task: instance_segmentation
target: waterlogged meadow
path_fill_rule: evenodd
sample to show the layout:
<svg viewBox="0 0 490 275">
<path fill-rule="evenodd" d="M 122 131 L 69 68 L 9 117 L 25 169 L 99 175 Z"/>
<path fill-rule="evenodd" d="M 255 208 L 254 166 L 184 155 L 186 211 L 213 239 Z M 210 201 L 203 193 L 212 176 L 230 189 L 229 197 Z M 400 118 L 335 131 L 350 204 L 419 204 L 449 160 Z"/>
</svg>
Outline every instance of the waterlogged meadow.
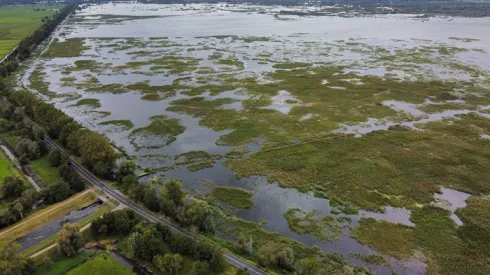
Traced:
<svg viewBox="0 0 490 275">
<path fill-rule="evenodd" d="M 42 96 L 89 128 L 103 133 L 140 166 L 141 170 L 183 180 L 187 189 L 213 200 L 243 218 L 309 246 L 317 245 L 326 252 L 339 252 L 353 265 L 365 266 L 378 273 L 421 274 L 488 274 L 490 254 L 484 243 L 490 238 L 488 198 L 490 191 L 486 173 L 490 164 L 490 42 L 487 35 L 490 19 L 446 18 L 418 18 L 414 16 L 297 16 L 280 14 L 280 10 L 292 10 L 296 8 L 250 6 L 109 4 L 88 6 L 68 20 L 22 74 L 16 76 L 20 86 Z M 224 235 L 231 237 L 251 229 L 240 222 L 230 221 L 221 226 Z"/>
</svg>

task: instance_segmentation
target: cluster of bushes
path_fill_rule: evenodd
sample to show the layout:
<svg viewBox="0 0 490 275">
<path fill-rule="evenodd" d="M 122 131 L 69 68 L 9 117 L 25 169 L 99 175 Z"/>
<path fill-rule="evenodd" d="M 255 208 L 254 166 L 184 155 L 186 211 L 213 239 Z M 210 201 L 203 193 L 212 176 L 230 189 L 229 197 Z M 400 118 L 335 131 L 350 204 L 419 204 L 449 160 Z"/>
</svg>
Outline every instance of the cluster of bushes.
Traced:
<svg viewBox="0 0 490 275">
<path fill-rule="evenodd" d="M 2 184 L 0 186 L 0 195 L 3 200 L 10 201 L 7 205 L 3 211 L 0 211 L 0 228 L 3 228 L 15 223 L 23 218 L 25 213 L 30 211 L 33 205 L 38 201 L 40 197 L 39 193 L 32 189 L 29 189 L 26 185 L 20 178 L 16 177 L 5 177 Z"/>
<path fill-rule="evenodd" d="M 87 129 L 83 129 L 77 122 L 50 104 L 44 102 L 35 95 L 25 91 L 19 91 L 13 92 L 6 88 L 1 91 L 4 96 L 8 98 L 10 102 L 17 106 L 22 106 L 14 109 L 10 108 L 3 113 L 9 114 L 4 119 L 13 119 L 19 124 L 22 119 L 21 114 L 25 114 L 41 126 L 52 139 L 56 140 L 63 146 L 69 149 L 72 154 L 80 158 L 81 162 L 99 176 L 106 178 L 112 177 L 112 173 L 118 154 L 115 152 L 107 139 L 99 134 Z M 37 137 L 40 138 L 44 136 L 44 131 L 37 131 Z"/>
<path fill-rule="evenodd" d="M 43 41 L 54 31 L 58 24 L 62 22 L 66 16 L 72 12 L 78 5 L 77 1 L 68 5 L 50 18 L 43 18 L 41 21 L 45 23 L 31 35 L 27 37 L 20 41 L 18 46 L 12 53 L 0 66 L 0 76 L 5 77 L 16 70 L 20 63 L 30 56 L 32 50 Z"/>
<path fill-rule="evenodd" d="M 18 157 L 21 165 L 27 165 L 29 161 L 48 155 L 49 164 L 53 167 L 58 167 L 58 171 L 62 181 L 55 183 L 46 183 L 47 187 L 39 193 L 32 189 L 28 189 L 26 185 L 21 179 L 9 177 L 5 178 L 0 190 L 3 199 L 10 201 L 4 211 L 0 212 L 0 229 L 12 224 L 23 218 L 23 215 L 31 210 L 33 205 L 42 200 L 44 204 L 52 204 L 64 200 L 72 195 L 85 189 L 85 182 L 79 175 L 70 165 L 69 155 L 63 155 L 57 151 L 49 151 L 44 140 L 44 134 L 36 128 L 31 128 L 25 125 L 18 111 L 13 110 L 9 108 L 0 108 L 0 132 L 9 131 L 12 136 L 11 145 L 15 153 Z"/>
<path fill-rule="evenodd" d="M 151 224 L 143 228 L 134 226 L 138 223 L 137 218 L 132 210 L 125 209 L 104 214 L 103 216 L 93 221 L 91 227 L 92 235 L 98 237 L 104 237 L 110 235 L 126 235 L 130 233 L 127 241 L 128 253 L 131 258 L 153 263 L 161 271 L 166 274 L 173 274 L 178 272 L 182 267 L 182 257 L 179 255 L 187 255 L 193 257 L 196 261 L 193 266 L 197 271 L 191 274 L 209 274 L 209 269 L 218 272 L 223 270 L 225 263 L 223 256 L 223 250 L 219 247 L 208 242 L 198 242 L 194 239 L 183 234 L 171 231 L 167 226 L 160 224 Z M 174 254 L 170 253 L 164 254 L 164 249 L 166 243 Z"/>
<path fill-rule="evenodd" d="M 149 209 L 155 212 L 159 212 L 176 221 L 183 227 L 196 227 L 198 231 L 211 233 L 215 232 L 212 220 L 212 206 L 206 202 L 196 198 L 184 192 L 181 182 L 177 180 L 169 180 L 165 181 L 160 177 L 156 177 L 144 183 L 139 183 L 138 178 L 134 173 L 137 165 L 132 161 L 125 161 L 119 167 L 116 173 L 117 183 L 122 187 L 123 191 L 133 199 L 142 203 Z M 160 192 L 156 189 L 160 187 Z"/>
<path fill-rule="evenodd" d="M 92 235 L 95 236 L 120 235 L 127 235 L 132 231 L 138 220 L 135 214 L 132 210 L 126 209 L 115 211 L 104 214 L 102 217 L 92 221 L 91 226 Z"/>
<path fill-rule="evenodd" d="M 50 185 L 40 192 L 28 187 L 19 177 L 6 177 L 0 188 L 0 192 L 1 198 L 9 202 L 3 211 L 0 211 L 0 228 L 3 228 L 15 223 L 20 220 L 23 219 L 24 215 L 32 210 L 33 205 L 41 201 L 45 204 L 53 204 L 66 199 L 75 193 L 85 189 L 85 183 L 75 171 L 66 162 L 62 164 L 61 163 L 59 172 L 63 180 L 58 183 Z"/>
</svg>

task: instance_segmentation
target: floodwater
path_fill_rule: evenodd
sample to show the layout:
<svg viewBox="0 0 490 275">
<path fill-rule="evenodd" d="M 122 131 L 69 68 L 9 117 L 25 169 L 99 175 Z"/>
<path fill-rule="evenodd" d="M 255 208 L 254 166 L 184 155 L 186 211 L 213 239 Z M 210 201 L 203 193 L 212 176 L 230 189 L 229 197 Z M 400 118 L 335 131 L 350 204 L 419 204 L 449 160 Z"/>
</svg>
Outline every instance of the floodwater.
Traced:
<svg viewBox="0 0 490 275">
<path fill-rule="evenodd" d="M 76 83 L 80 83 L 89 76 L 94 77 L 102 84 L 132 84 L 145 81 L 150 85 L 171 85 L 175 80 L 186 78 L 185 82 L 198 86 L 200 77 L 207 77 L 206 84 L 220 84 L 213 77 L 230 74 L 240 78 L 254 77 L 260 83 L 271 82 L 264 74 L 273 71 L 275 63 L 300 62 L 343 65 L 345 73 L 354 72 L 358 75 L 374 75 L 387 78 L 414 79 L 418 77 L 467 80 L 473 77 L 466 73 L 447 69 L 440 64 L 422 67 L 416 72 L 399 67 L 390 68 L 371 53 L 382 48 L 391 53 L 407 49 L 421 49 L 425 47 L 452 46 L 469 50 L 455 54 L 455 61 L 476 66 L 483 70 L 490 70 L 489 63 L 482 61 L 490 51 L 488 40 L 489 18 L 432 18 L 423 21 L 408 15 L 355 17 L 351 18 L 332 16 L 305 17 L 293 16 L 273 16 L 276 11 L 300 8 L 268 7 L 245 5 L 164 5 L 119 3 L 90 6 L 67 21 L 55 35 L 61 41 L 68 38 L 84 38 L 88 48 L 80 58 L 37 59 L 21 80 L 24 85 L 29 86 L 29 74 L 35 70 L 35 65 L 43 65 L 50 91 L 60 94 L 77 94 L 83 98 L 98 99 L 101 106 L 95 109 L 87 106 L 74 107 L 75 100 L 52 99 L 56 106 L 89 128 L 101 132 L 136 158 L 142 167 L 157 168 L 172 162 L 173 156 L 189 151 L 200 150 L 215 154 L 225 154 L 233 147 L 217 145 L 217 141 L 231 130 L 215 131 L 199 125 L 200 118 L 165 110 L 174 100 L 194 97 L 180 92 L 159 101 L 140 100 L 142 94 L 134 91 L 120 94 L 89 92 L 82 88 L 62 85 L 63 68 L 73 65 L 76 60 L 95 60 L 109 65 L 97 72 L 73 71 L 70 76 L 76 76 Z M 341 253 L 353 264 L 363 264 L 350 256 L 351 252 L 366 254 L 379 252 L 361 244 L 349 236 L 349 229 L 345 228 L 341 239 L 329 242 L 316 240 L 312 235 L 300 235 L 291 231 L 283 215 L 289 208 L 300 208 L 306 212 L 316 209 L 329 216 L 331 208 L 328 200 L 269 183 L 265 177 L 252 177 L 240 179 L 218 161 L 214 167 L 192 172 L 183 167 L 165 172 L 164 177 L 181 179 L 189 190 L 199 193 L 211 191 L 200 183 L 206 180 L 217 185 L 236 186 L 254 191 L 252 209 L 235 211 L 237 216 L 249 220 L 264 223 L 263 227 L 299 241 L 308 246 L 319 245 L 324 251 Z M 357 125 L 340 124 L 335 132 L 361 135 L 372 131 L 385 130 L 394 125 L 401 125 L 416 129 L 415 124 L 455 117 L 472 112 L 487 117 L 484 113 L 472 110 L 449 110 L 439 113 L 426 114 L 417 108 L 425 104 L 432 104 L 429 99 L 424 104 L 416 104 L 387 100 L 382 103 L 398 112 L 408 114 L 414 120 L 398 122 L 389 119 L 370 119 Z M 131 141 L 131 131 L 98 123 L 113 120 L 130 120 L 136 128 L 148 126 L 151 116 L 163 115 L 179 120 L 186 129 L 174 142 L 164 146 L 158 137 L 135 139 L 141 149 L 135 148 Z M 174 55 L 197 58 L 199 67 L 211 69 L 210 74 L 193 72 L 171 73 L 164 71 L 152 72 L 149 65 L 117 72 L 110 69 L 135 61 L 145 61 L 168 55 Z M 355 227 L 360 217 L 369 217 L 412 226 L 409 210 L 387 207 L 384 213 L 360 211 L 359 216 L 349 215 L 352 220 L 349 227 Z M 287 115 L 294 106 L 303 104 L 287 91 L 283 90 L 270 98 L 271 104 L 265 108 Z M 228 98 L 236 100 L 221 107 L 240 111 L 244 109 L 243 101 L 251 98 L 248 94 L 237 89 L 212 95 L 208 92 L 199 95 L 208 100 Z M 400 261 L 387 257 L 395 271 L 401 274 L 424 274 L 426 265 L 418 260 Z M 218 51 L 225 58 L 232 58 L 244 63 L 242 67 L 215 64 L 209 57 Z M 390 268 L 371 266 L 372 270 L 381 274 L 391 274 Z M 259 150 L 263 139 L 247 144 L 252 152 Z M 348 93 L 345 87 L 332 85 L 325 79 L 320 84 Z M 316 114 L 308 113 L 299 118 L 299 122 L 317 118 Z M 449 37 L 481 39 L 469 43 Z M 362 87 L 363 83 L 354 78 L 345 81 Z M 24 246 L 40 235 L 48 235 L 41 232 L 24 241 Z M 161 40 L 151 37 L 167 37 L 168 43 L 162 47 Z M 142 43 L 131 44 L 125 38 L 135 38 Z M 451 201 L 451 207 L 462 207 L 460 201 Z M 124 16 L 145 16 L 148 18 L 120 18 Z M 254 41 L 246 42 L 241 37 L 254 37 Z M 452 196 L 442 188 L 442 196 Z M 479 106 L 482 111 L 490 106 Z M 108 41 L 102 38 L 117 38 Z M 111 14 L 113 18 L 101 16 Z"/>
<path fill-rule="evenodd" d="M 460 219 L 455 213 L 456 209 L 460 208 L 464 208 L 467 204 L 466 205 L 466 201 L 470 196 L 470 194 L 456 190 L 441 187 L 441 193 L 434 194 L 434 199 L 436 200 L 436 204 L 439 205 L 448 210 L 451 211 L 451 219 L 453 219 L 455 223 L 459 226 L 463 225 L 463 223 Z"/>
<path fill-rule="evenodd" d="M 68 222 L 72 223 L 76 223 L 81 221 L 86 218 L 95 213 L 102 203 L 103 202 L 97 202 L 93 204 L 77 211 L 73 211 L 66 215 L 47 224 L 16 240 L 21 246 L 21 251 L 26 250 L 36 245 L 46 239 L 58 233 L 62 228 L 64 223 Z"/>
</svg>

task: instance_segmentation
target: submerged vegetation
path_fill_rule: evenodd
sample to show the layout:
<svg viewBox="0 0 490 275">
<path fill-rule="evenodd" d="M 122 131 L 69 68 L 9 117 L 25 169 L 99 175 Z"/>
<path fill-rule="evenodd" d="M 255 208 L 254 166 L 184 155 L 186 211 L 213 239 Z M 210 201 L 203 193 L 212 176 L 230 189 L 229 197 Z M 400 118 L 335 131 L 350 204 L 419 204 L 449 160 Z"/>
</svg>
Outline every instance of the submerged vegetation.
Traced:
<svg viewBox="0 0 490 275">
<path fill-rule="evenodd" d="M 102 121 L 111 112 L 91 111 L 95 125 L 110 126 L 109 136 L 128 138 L 133 148 L 146 156 L 168 153 L 164 160 L 145 162 L 138 152 L 134 154 L 140 169 L 157 167 L 164 171 L 184 166 L 182 174 L 207 169 L 187 176 L 205 175 L 215 179 L 214 169 L 221 169 L 220 160 L 239 177 L 265 176 L 269 182 L 329 199 L 331 208 L 330 213 L 296 208 L 290 204 L 281 210 L 290 230 L 299 234 L 310 234 L 320 241 L 335 241 L 346 231 L 351 217 L 365 211 L 384 212 L 387 206 L 409 210 L 411 226 L 362 217 L 349 234 L 361 243 L 397 259 L 415 259 L 427 262 L 427 273 L 446 274 L 487 274 L 490 269 L 488 244 L 490 237 L 487 173 L 490 164 L 489 73 L 465 60 L 465 55 L 486 56 L 482 49 L 472 49 L 479 39 L 467 37 L 444 37 L 450 43 L 413 39 L 371 43 L 369 39 L 315 40 L 305 32 L 273 37 L 228 35 L 189 37 L 117 38 L 59 38 L 50 45 L 35 71 L 29 75 L 29 87 L 53 99 L 58 95 L 49 90 L 50 82 L 60 77 L 60 91 L 73 95 L 62 100 L 84 98 L 67 106 L 121 108 L 135 116 Z M 178 202 L 161 204 L 150 181 L 129 193 L 150 208 L 158 210 L 187 226 L 198 220 L 200 230 L 208 230 L 211 223 L 228 241 L 212 237 L 225 247 L 267 267 L 299 271 L 313 266 L 325 272 L 350 274 L 359 271 L 348 267 L 344 259 L 336 254 L 324 254 L 316 248 L 310 249 L 265 230 L 258 225 L 207 208 L 214 200 L 201 201 L 186 195 L 186 209 Z M 450 211 L 430 206 L 441 186 L 466 192 L 472 195 L 466 207 L 455 212 L 464 224 L 458 228 L 450 217 Z M 253 207 L 252 191 L 228 186 L 217 186 L 210 192 L 212 197 L 241 209 Z M 381 254 L 350 255 L 368 264 L 391 268 L 390 264 Z M 140 17 L 104 15 L 97 18 L 102 22 L 120 24 Z M 88 29 L 100 23 L 81 15 L 69 20 Z M 213 221 L 187 217 L 193 213 L 213 214 Z M 90 93 L 108 94 L 102 101 L 90 98 Z M 144 127 L 133 125 L 147 118 L 150 122 Z M 295 265 L 286 261 L 294 250 Z M 82 155 L 84 142 L 79 140 L 77 149 Z M 276 20 L 299 20 L 277 15 Z M 219 132 L 211 138 L 200 133 Z M 169 194 L 168 185 L 160 193 Z M 169 145 L 180 137 L 183 141 Z M 54 125 L 50 130 L 60 132 Z M 178 214 L 172 206 L 180 207 Z M 128 188 L 125 181 L 121 188 Z"/>
<path fill-rule="evenodd" d="M 126 130 L 128 130 L 134 127 L 134 124 L 129 120 L 111 120 L 109 121 L 105 121 L 98 124 L 103 125 L 111 125 L 119 127 L 121 127 Z"/>
<path fill-rule="evenodd" d="M 320 211 L 316 210 L 309 212 L 305 212 L 299 208 L 288 209 L 284 215 L 292 231 L 301 234 L 312 234 L 319 240 L 331 240 L 339 239 L 343 230 L 347 225 L 347 220 L 341 217 L 336 218 L 328 215 L 321 215 Z"/>
<path fill-rule="evenodd" d="M 241 188 L 224 186 L 218 186 L 213 188 L 212 192 L 212 196 L 222 201 L 234 206 L 242 209 L 246 209 L 252 207 L 253 203 L 251 199 L 252 193 L 251 191 L 245 190 Z"/>
<path fill-rule="evenodd" d="M 134 129 L 131 133 L 131 141 L 135 146 L 142 147 L 161 147 L 169 144 L 176 140 L 176 136 L 184 132 L 185 127 L 181 125 L 178 119 L 173 118 L 169 118 L 165 115 L 159 115 L 150 117 L 151 122 L 148 126 L 141 128 Z M 155 138 L 158 140 L 155 143 L 148 145 L 141 142 L 145 142 L 149 138 Z"/>
<path fill-rule="evenodd" d="M 87 99 L 82 99 L 78 101 L 75 105 L 76 106 L 88 106 L 93 108 L 97 108 L 101 107 L 100 101 L 97 99 L 89 98 L 85 98 Z"/>
<path fill-rule="evenodd" d="M 219 158 L 221 156 L 214 156 L 206 152 L 202 151 L 191 151 L 175 156 L 174 159 L 176 161 L 176 165 L 185 165 L 189 171 L 197 171 L 206 168 L 213 167 L 215 163 L 215 159 Z"/>
</svg>

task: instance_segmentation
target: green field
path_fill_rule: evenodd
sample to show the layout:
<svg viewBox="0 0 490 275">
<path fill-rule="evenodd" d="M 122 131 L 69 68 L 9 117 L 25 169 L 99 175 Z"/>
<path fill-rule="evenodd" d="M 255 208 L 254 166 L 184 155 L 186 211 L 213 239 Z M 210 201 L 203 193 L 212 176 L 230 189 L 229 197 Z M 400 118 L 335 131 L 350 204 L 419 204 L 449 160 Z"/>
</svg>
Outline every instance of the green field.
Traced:
<svg viewBox="0 0 490 275">
<path fill-rule="evenodd" d="M 88 274 L 95 275 L 99 274 L 103 275 L 110 274 L 117 274 L 122 275 L 129 274 L 127 275 L 133 274 L 132 272 L 116 261 L 112 259 L 108 254 L 102 253 L 91 260 L 74 269 L 67 273 L 69 275 Z"/>
<path fill-rule="evenodd" d="M 42 19 L 47 16 L 51 16 L 55 11 L 63 7 L 63 5 L 55 4 L 41 4 L 37 5 L 31 5 L 9 6 L 0 7 L 0 60 L 8 53 L 24 38 L 29 36 L 38 28 L 42 25 Z"/>
<path fill-rule="evenodd" d="M 4 182 L 3 181 L 5 177 L 18 175 L 19 173 L 13 165 L 12 163 L 1 149 L 0 150 L 0 184 Z"/>
<path fill-rule="evenodd" d="M 57 167 L 52 167 L 49 163 L 48 156 L 46 153 L 46 155 L 38 159 L 34 160 L 31 161 L 30 164 L 34 171 L 42 178 L 44 182 L 47 186 L 59 183 L 61 181 L 61 177 L 59 176 L 59 172 Z"/>
<path fill-rule="evenodd" d="M 87 260 L 87 259 L 93 255 L 93 252 L 89 253 L 81 253 L 76 255 L 72 257 L 64 257 L 53 260 L 43 265 L 36 269 L 34 274 L 38 275 L 45 274 L 51 274 L 53 275 L 64 274 L 75 266 L 80 264 Z"/>
</svg>

